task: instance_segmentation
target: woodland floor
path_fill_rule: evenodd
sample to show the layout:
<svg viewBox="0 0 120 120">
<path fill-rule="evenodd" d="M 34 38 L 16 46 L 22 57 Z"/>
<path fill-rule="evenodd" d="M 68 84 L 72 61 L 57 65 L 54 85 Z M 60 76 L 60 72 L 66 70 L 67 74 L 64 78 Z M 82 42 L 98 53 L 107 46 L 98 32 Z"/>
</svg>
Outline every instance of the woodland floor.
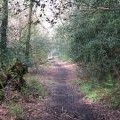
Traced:
<svg viewBox="0 0 120 120">
<path fill-rule="evenodd" d="M 50 63 L 51 64 L 43 69 L 40 69 L 37 73 L 33 73 L 33 75 L 37 76 L 37 77 L 44 85 L 48 92 L 48 96 L 44 100 L 38 101 L 33 101 L 29 103 L 24 103 L 24 106 L 26 110 L 26 120 L 120 120 L 120 112 L 117 110 L 110 110 L 106 108 L 106 107 L 102 105 L 97 103 L 93 103 L 89 101 L 86 101 L 82 98 L 84 98 L 84 95 L 82 93 L 78 92 L 78 88 L 76 84 L 75 85 L 76 75 L 76 66 L 73 64 L 71 64 L 64 62 L 53 60 L 51 60 Z"/>
<path fill-rule="evenodd" d="M 119 111 L 109 110 L 104 106 L 100 104 L 96 103 L 93 103 L 89 101 L 86 101 L 82 98 L 84 98 L 84 95 L 83 94 L 78 92 L 78 88 L 76 84 L 75 83 L 76 78 L 77 80 L 76 73 L 76 66 L 73 64 L 71 64 L 64 62 L 52 60 L 50 63 L 50 66 L 38 72 L 38 75 L 43 77 L 44 78 L 43 81 L 41 81 L 45 86 L 49 94 L 48 98 L 44 101 L 43 113 L 36 117 L 31 117 L 31 119 L 29 120 L 120 120 L 120 113 Z"/>
</svg>

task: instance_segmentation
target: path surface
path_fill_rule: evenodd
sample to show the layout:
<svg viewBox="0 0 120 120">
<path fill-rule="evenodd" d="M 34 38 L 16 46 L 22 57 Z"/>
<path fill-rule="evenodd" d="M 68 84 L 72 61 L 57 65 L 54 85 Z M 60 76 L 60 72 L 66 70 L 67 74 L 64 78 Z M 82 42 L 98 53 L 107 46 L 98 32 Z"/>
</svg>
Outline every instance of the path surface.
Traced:
<svg viewBox="0 0 120 120">
<path fill-rule="evenodd" d="M 41 66 L 37 71 L 33 69 L 30 73 L 30 76 L 36 79 L 41 83 L 46 86 L 45 87 L 48 92 L 48 94 L 44 99 L 38 100 L 40 99 L 35 99 L 31 96 L 27 102 L 23 100 L 22 103 L 20 102 L 23 107 L 25 111 L 25 119 L 23 120 L 120 120 L 120 110 L 111 110 L 107 108 L 102 104 L 98 103 L 93 103 L 82 98 L 85 96 L 78 92 L 78 87 L 75 82 L 76 78 L 77 80 L 76 73 L 76 66 L 73 64 L 69 64 L 65 62 L 62 62 L 58 60 L 52 60 L 49 65 L 45 67 Z M 3 104 L 4 105 L 0 105 L 0 120 L 16 120 L 11 115 L 8 110 L 7 106 Z"/>
<path fill-rule="evenodd" d="M 78 92 L 78 88 L 76 84 L 75 85 L 76 75 L 76 67 L 74 64 L 70 64 L 56 60 L 52 60 L 50 63 L 50 65 L 40 70 L 39 71 L 37 74 L 38 75 L 38 79 L 42 77 L 43 77 L 43 80 L 40 79 L 40 83 L 41 81 L 45 86 L 49 94 L 47 99 L 43 100 L 42 105 L 40 101 L 40 103 L 31 103 L 29 104 L 30 110 L 33 112 L 28 112 L 29 119 L 27 120 L 120 120 L 120 111 L 111 110 L 105 109 L 107 108 L 102 105 L 93 103 L 89 103 L 83 100 L 84 96 L 80 93 Z M 43 103 L 44 101 L 44 105 Z"/>
<path fill-rule="evenodd" d="M 48 70 L 44 71 L 44 75 L 47 76 L 47 80 L 49 81 L 44 81 L 44 82 L 48 89 L 50 94 L 50 98 L 46 103 L 46 109 L 47 115 L 41 118 L 41 120 L 104 120 L 104 116 L 102 115 L 97 114 L 90 105 L 86 104 L 83 100 L 83 95 L 78 94 L 78 91 L 76 85 L 74 85 L 74 81 L 76 80 L 75 69 L 75 65 L 67 65 L 66 63 L 53 61 L 50 63 L 52 64 L 50 68 Z"/>
</svg>

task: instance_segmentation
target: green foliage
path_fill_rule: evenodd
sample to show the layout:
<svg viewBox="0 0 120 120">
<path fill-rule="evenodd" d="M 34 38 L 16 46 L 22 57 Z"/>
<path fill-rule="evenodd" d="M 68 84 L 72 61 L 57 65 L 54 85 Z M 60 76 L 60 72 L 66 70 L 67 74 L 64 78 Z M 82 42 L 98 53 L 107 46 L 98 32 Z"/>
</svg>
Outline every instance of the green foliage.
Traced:
<svg viewBox="0 0 120 120">
<path fill-rule="evenodd" d="M 104 80 L 103 87 L 108 88 L 112 88 L 116 87 L 117 81 L 115 79 L 114 81 L 112 77 L 109 73 L 107 80 L 105 82 Z"/>
<path fill-rule="evenodd" d="M 96 91 L 95 90 L 94 88 L 93 90 L 93 83 L 91 81 L 77 80 L 76 81 L 76 82 L 79 86 L 79 91 L 83 93 L 84 95 L 85 93 L 85 98 L 90 99 L 93 101 L 97 101 L 98 100 L 98 96 Z"/>
<path fill-rule="evenodd" d="M 25 54 L 26 46 L 27 31 L 27 27 L 23 29 L 22 28 L 21 35 L 21 39 L 20 37 L 18 41 L 18 38 L 13 38 L 16 39 L 7 43 L 7 51 L 5 55 L 7 57 L 3 60 L 4 62 L 4 66 L 5 66 L 9 67 L 15 63 L 16 59 L 18 59 L 22 61 L 24 63 L 29 66 L 32 66 L 34 62 L 37 62 L 39 64 L 44 61 L 46 60 L 44 59 L 46 59 L 49 52 L 51 48 L 49 41 L 49 39 L 46 35 L 39 33 L 38 32 L 35 27 L 36 26 L 32 26 L 32 31 L 30 32 L 34 34 L 31 35 L 30 48 L 30 55 L 27 59 Z M 1 63 L 1 59 L 4 57 L 0 57 L 0 69 L 2 65 Z M 0 52 L 1 54 L 1 50 L 0 48 Z"/>
<path fill-rule="evenodd" d="M 84 98 L 91 100 L 94 102 L 97 101 L 101 101 L 108 105 L 109 107 L 113 107 L 116 108 L 120 107 L 120 90 L 119 90 L 120 88 L 118 84 L 118 82 L 111 78 L 111 75 L 110 75 L 106 78 L 108 79 L 104 82 L 99 83 L 101 84 L 96 84 L 94 88 L 93 86 L 93 82 L 91 82 L 95 80 L 76 80 L 76 82 L 79 86 L 79 91 L 83 93 L 85 96 Z"/>
<path fill-rule="evenodd" d="M 43 85 L 39 83 L 36 79 L 37 78 L 32 77 L 30 78 L 28 78 L 26 82 L 26 84 L 23 88 L 22 86 L 22 93 L 25 97 L 29 97 L 31 95 L 35 98 L 40 98 L 40 97 L 44 98 L 45 96 L 45 91 Z"/>
<path fill-rule="evenodd" d="M 61 59 L 67 59 L 67 60 L 71 58 L 69 57 L 70 51 L 70 44 L 69 35 L 66 29 L 64 28 L 59 27 L 57 30 L 57 32 L 55 36 L 55 40 L 56 40 L 54 44 L 55 44 L 55 48 L 56 48 L 58 53 L 58 57 Z"/>
<path fill-rule="evenodd" d="M 69 53 L 69 55 L 74 61 L 84 63 L 89 70 L 92 78 L 93 77 L 97 79 L 97 80 L 101 80 L 105 78 L 109 73 L 113 75 L 114 74 L 118 75 L 114 72 L 114 68 L 115 66 L 118 72 L 120 68 L 120 42 L 120 33 L 119 35 L 120 29 L 120 15 L 119 17 L 120 11 L 118 10 L 108 11 L 100 10 L 92 12 L 93 11 L 86 11 L 80 12 L 78 9 L 78 11 L 74 17 L 73 16 L 67 24 L 58 29 L 64 30 L 61 37 L 61 33 L 59 36 L 60 39 L 66 39 L 70 41 L 71 42 L 67 45 L 70 45 L 70 49 L 68 49 Z M 105 0 L 107 1 L 93 1 L 93 6 L 97 5 L 97 6 L 109 3 L 110 1 Z M 90 0 L 86 2 L 90 3 Z"/>
<path fill-rule="evenodd" d="M 17 118 L 22 118 L 24 115 L 24 111 L 22 107 L 22 106 L 17 103 L 13 103 L 13 102 L 9 104 L 9 109 L 10 113 L 16 117 Z"/>
<path fill-rule="evenodd" d="M 79 88 L 80 92 L 84 93 L 85 94 L 85 98 L 89 98 L 93 101 L 100 101 L 109 103 L 109 105 L 117 107 L 120 106 L 120 94 L 119 90 L 120 86 L 119 82 L 117 82 L 116 78 L 119 78 L 120 62 L 120 15 L 119 17 L 120 11 L 118 10 L 106 11 L 102 10 L 90 11 L 84 11 L 80 12 L 78 9 L 79 12 L 76 11 L 76 14 L 70 20 L 70 21 L 60 28 L 58 30 L 57 39 L 61 39 L 61 43 L 65 38 L 66 44 L 68 39 L 70 41 L 68 45 L 70 45 L 70 46 L 69 50 L 66 46 L 67 51 L 68 50 L 69 55 L 75 62 L 83 64 L 84 65 L 79 67 L 83 69 L 85 73 L 89 76 L 90 76 L 89 80 L 78 80 L 77 83 L 78 83 L 80 87 Z M 94 8 L 99 7 L 108 3 L 109 1 L 110 0 L 102 1 L 93 1 L 94 2 L 90 3 L 91 1 L 85 1 L 90 4 L 91 4 L 91 10 L 94 5 Z M 116 3 L 112 3 L 111 5 L 116 5 L 114 8 L 117 8 Z M 61 33 L 63 34 L 59 34 L 59 31 L 65 31 Z"/>
<path fill-rule="evenodd" d="M 120 90 L 117 86 L 117 88 L 114 88 L 111 93 L 110 96 L 110 103 L 112 107 L 118 108 L 120 105 Z"/>
<path fill-rule="evenodd" d="M 45 62 L 47 58 L 51 48 L 50 43 L 47 37 L 43 35 L 39 36 L 35 36 L 31 41 L 32 52 L 31 50 L 32 54 L 31 52 L 33 62 L 37 63 L 38 64 L 44 63 Z"/>
<path fill-rule="evenodd" d="M 4 93 L 3 89 L 0 89 L 0 101 L 2 101 L 4 97 Z"/>
</svg>

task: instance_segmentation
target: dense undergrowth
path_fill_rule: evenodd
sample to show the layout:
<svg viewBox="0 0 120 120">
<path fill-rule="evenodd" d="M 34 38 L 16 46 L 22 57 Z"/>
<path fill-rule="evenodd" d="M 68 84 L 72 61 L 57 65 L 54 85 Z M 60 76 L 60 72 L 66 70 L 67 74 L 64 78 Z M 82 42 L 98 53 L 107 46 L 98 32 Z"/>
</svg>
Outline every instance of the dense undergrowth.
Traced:
<svg viewBox="0 0 120 120">
<path fill-rule="evenodd" d="M 46 93 L 42 84 L 33 76 L 29 75 L 28 77 L 27 75 L 26 84 L 26 85 L 22 87 L 22 91 L 21 89 L 22 92 L 21 92 L 23 96 L 25 96 L 26 99 L 28 99 L 30 95 L 31 96 L 35 98 L 42 99 L 46 96 Z"/>
<path fill-rule="evenodd" d="M 104 82 L 94 84 L 94 87 L 93 85 L 93 81 L 95 80 L 86 80 L 80 79 L 76 80 L 76 82 L 79 86 L 79 91 L 83 93 L 86 96 L 83 98 L 91 100 L 93 102 L 101 102 L 106 105 L 110 108 L 112 107 L 113 108 L 119 108 L 120 106 L 120 90 L 118 84 L 119 83 L 110 76 L 112 75 L 109 75 L 107 80 Z"/>
<path fill-rule="evenodd" d="M 16 120 L 22 119 L 24 120 L 26 117 L 26 109 L 24 105 L 26 105 L 33 102 L 37 102 L 43 99 L 44 99 L 45 95 L 46 97 L 46 92 L 43 85 L 37 80 L 35 76 L 34 77 L 29 74 L 25 77 L 25 79 L 26 83 L 22 87 L 20 92 L 18 91 L 11 91 L 12 95 L 11 93 L 11 96 L 9 96 L 9 101 L 6 101 L 5 99 L 4 104 L 7 106 L 10 116 Z"/>
<path fill-rule="evenodd" d="M 73 60 L 78 66 L 80 69 L 78 70 L 79 74 L 78 76 L 84 75 L 86 79 L 86 75 L 88 79 L 80 81 L 80 90 L 87 95 L 85 96 L 94 100 L 92 101 L 100 100 L 104 102 L 105 101 L 111 105 L 112 106 L 119 107 L 120 105 L 120 50 L 120 14 L 120 10 L 115 8 L 120 8 L 120 4 L 118 0 L 115 0 L 115 2 L 111 1 L 113 0 L 95 1 L 97 0 L 87 1 L 87 0 L 84 2 L 80 1 L 76 1 L 76 3 L 80 5 L 72 11 L 72 16 L 64 25 L 59 27 L 57 30 L 56 39 L 58 40 L 60 52 L 69 56 L 69 58 Z M 82 74 L 81 72 L 81 67 L 83 70 Z M 66 46 L 68 47 L 63 47 Z"/>
</svg>

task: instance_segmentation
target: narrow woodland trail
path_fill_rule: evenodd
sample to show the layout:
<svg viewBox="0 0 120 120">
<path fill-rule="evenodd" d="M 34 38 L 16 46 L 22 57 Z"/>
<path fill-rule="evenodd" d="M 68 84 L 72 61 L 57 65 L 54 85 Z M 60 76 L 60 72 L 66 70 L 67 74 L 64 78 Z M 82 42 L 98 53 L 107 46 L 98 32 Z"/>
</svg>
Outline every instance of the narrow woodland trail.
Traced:
<svg viewBox="0 0 120 120">
<path fill-rule="evenodd" d="M 44 69 L 43 69 L 38 73 L 39 75 L 38 77 L 42 76 L 44 79 L 42 82 L 45 86 L 49 94 L 47 100 L 44 100 L 44 108 L 45 109 L 41 110 L 42 108 L 37 105 L 37 106 L 32 105 L 36 110 L 38 113 L 39 114 L 35 117 L 32 117 L 32 118 L 28 120 L 120 120 L 120 114 L 115 112 L 115 113 L 106 109 L 104 109 L 104 106 L 98 104 L 92 103 L 88 103 L 83 99 L 84 97 L 85 96 L 78 92 L 78 88 L 76 84 L 75 85 L 76 75 L 76 67 L 74 64 L 70 64 L 57 60 L 54 60 L 50 61 L 50 66 L 49 66 Z M 41 113 L 41 111 L 43 111 L 42 115 L 40 115 Z"/>
<path fill-rule="evenodd" d="M 45 71 L 44 71 L 43 75 L 47 77 L 47 80 L 43 82 L 47 87 L 48 90 L 50 94 L 50 99 L 45 103 L 47 115 L 41 118 L 41 120 L 105 120 L 103 115 L 101 115 L 94 111 L 91 105 L 87 104 L 82 100 L 83 96 L 81 93 L 81 96 L 78 92 L 77 86 L 73 83 L 76 79 L 75 69 L 75 65 L 68 65 L 62 62 L 54 61 L 51 62 L 51 67 Z"/>
</svg>

